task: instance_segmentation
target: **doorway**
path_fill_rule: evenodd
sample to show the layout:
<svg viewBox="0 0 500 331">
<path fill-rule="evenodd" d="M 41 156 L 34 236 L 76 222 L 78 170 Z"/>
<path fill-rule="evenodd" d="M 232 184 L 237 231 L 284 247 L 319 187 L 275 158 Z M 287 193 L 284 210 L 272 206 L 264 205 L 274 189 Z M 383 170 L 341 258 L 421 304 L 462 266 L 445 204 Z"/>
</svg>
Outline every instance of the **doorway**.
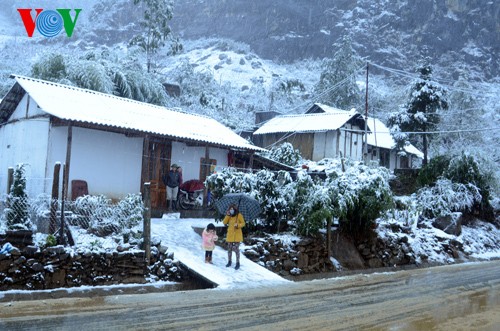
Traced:
<svg viewBox="0 0 500 331">
<path fill-rule="evenodd" d="M 171 155 L 172 145 L 170 141 L 163 140 L 147 139 L 146 137 L 143 158 L 142 183 L 149 182 L 151 183 L 151 189 L 150 193 L 151 197 L 151 209 L 159 209 L 163 210 L 167 208 L 166 203 L 166 189 L 161 178 L 169 171 L 171 162 Z"/>
</svg>

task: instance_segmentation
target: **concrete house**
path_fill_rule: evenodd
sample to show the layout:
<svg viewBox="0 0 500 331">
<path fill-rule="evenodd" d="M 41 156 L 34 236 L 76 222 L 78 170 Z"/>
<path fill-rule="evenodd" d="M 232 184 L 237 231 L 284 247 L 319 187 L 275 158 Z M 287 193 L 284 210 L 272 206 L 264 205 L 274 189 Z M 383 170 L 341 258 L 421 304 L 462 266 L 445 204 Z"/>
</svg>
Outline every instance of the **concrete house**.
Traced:
<svg viewBox="0 0 500 331">
<path fill-rule="evenodd" d="M 283 115 L 274 117 L 263 124 L 253 134 L 253 140 L 256 145 L 266 148 L 285 142 L 289 142 L 300 151 L 303 157 L 314 161 L 318 161 L 324 158 L 346 157 L 361 161 L 363 154 L 363 140 L 365 125 L 365 119 L 354 110 L 345 111 L 321 104 L 315 103 L 305 114 L 291 115 Z"/>
<path fill-rule="evenodd" d="M 145 182 L 151 182 L 152 208 L 165 208 L 165 188 L 161 179 L 173 162 L 183 167 L 183 180 L 195 179 L 204 180 L 213 168 L 231 166 L 232 160 L 244 160 L 246 167 L 252 167 L 253 154 L 263 149 L 253 145 L 223 125 L 213 119 L 89 90 L 54 83 L 21 76 L 12 76 L 15 82 L 0 104 L 0 191 L 7 192 L 7 169 L 21 163 L 27 164 L 27 190 L 31 196 L 51 192 L 54 163 L 59 162 L 64 163 L 70 157 L 69 184 L 74 180 L 86 181 L 89 194 L 96 195 L 102 194 L 114 199 L 123 198 L 127 193 L 139 193 Z"/>
</svg>

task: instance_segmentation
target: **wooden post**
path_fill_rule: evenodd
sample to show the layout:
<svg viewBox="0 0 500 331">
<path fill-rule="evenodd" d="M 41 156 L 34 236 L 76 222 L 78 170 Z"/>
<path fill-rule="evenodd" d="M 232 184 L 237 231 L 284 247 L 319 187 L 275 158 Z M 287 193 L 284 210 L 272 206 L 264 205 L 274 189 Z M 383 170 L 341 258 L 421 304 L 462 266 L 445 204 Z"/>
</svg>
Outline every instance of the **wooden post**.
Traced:
<svg viewBox="0 0 500 331">
<path fill-rule="evenodd" d="M 67 174 L 67 168 L 66 164 L 64 164 L 63 169 L 63 184 L 62 193 L 61 210 L 60 221 L 59 238 L 58 242 L 62 245 L 66 245 L 66 242 L 64 234 L 65 232 L 65 227 L 64 229 L 65 222 L 64 218 L 65 214 L 65 204 L 67 193 L 67 187 L 65 183 L 64 178 L 66 178 Z"/>
<path fill-rule="evenodd" d="M 327 221 L 327 256 L 329 261 L 330 261 L 331 255 L 331 233 L 332 219 L 329 217 Z"/>
<path fill-rule="evenodd" d="M 365 163 L 365 165 L 368 161 L 368 145 L 367 141 L 368 125 L 368 75 L 369 65 L 367 61 L 366 68 L 366 85 L 365 106 L 365 123 L 364 138 L 363 155 L 363 159 Z M 351 142 L 352 144 L 352 139 Z"/>
<path fill-rule="evenodd" d="M 13 183 L 13 180 L 14 168 L 10 167 L 8 169 L 7 186 L 7 194 L 10 194 L 11 187 Z"/>
<path fill-rule="evenodd" d="M 72 125 L 71 121 L 68 125 L 67 147 L 66 155 L 65 170 L 64 172 L 63 170 L 63 189 L 66 188 L 66 190 L 65 190 L 62 198 L 67 201 L 68 189 L 69 176 L 70 168 L 71 155 L 72 145 Z"/>
<path fill-rule="evenodd" d="M 61 215 L 61 219 L 60 234 L 59 238 L 62 245 L 66 245 L 65 232 L 65 219 L 64 221 L 65 213 L 65 201 L 67 200 L 68 192 L 68 188 L 70 165 L 71 156 L 72 138 L 72 124 L 70 121 L 68 124 L 67 148 L 66 155 L 66 162 L 63 168 L 63 187 L 62 192 Z"/>
<path fill-rule="evenodd" d="M 210 174 L 210 168 L 211 164 L 210 162 L 209 147 L 210 146 L 206 145 L 205 150 L 205 181 Z M 204 193 L 203 206 L 205 209 L 208 205 L 208 189 L 205 184 Z"/>
<path fill-rule="evenodd" d="M 143 188 L 144 195 L 143 198 L 144 207 L 143 222 L 143 235 L 145 255 L 145 259 L 147 264 L 151 263 L 150 262 L 151 250 L 151 207 L 150 186 L 150 182 L 145 182 Z"/>
<path fill-rule="evenodd" d="M 253 167 L 254 157 L 254 153 L 253 152 L 250 154 L 249 163 L 250 172 L 254 172 L 252 171 Z"/>
<path fill-rule="evenodd" d="M 49 228 L 49 232 L 52 234 L 56 232 L 57 226 L 57 209 L 58 205 L 59 187 L 59 180 L 61 164 L 58 162 L 54 165 L 53 180 L 52 188 L 51 203 L 50 217 Z"/>
</svg>

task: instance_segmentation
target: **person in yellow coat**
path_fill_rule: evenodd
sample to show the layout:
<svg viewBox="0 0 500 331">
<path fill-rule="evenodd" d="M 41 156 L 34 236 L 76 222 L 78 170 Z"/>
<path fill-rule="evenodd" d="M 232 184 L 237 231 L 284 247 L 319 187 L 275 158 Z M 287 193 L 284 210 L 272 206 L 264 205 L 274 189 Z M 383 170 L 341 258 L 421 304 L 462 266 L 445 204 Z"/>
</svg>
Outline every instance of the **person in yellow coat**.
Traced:
<svg viewBox="0 0 500 331">
<path fill-rule="evenodd" d="M 232 252 L 234 251 L 236 255 L 236 263 L 235 268 L 237 271 L 240 267 L 240 252 L 239 245 L 243 240 L 243 236 L 242 229 L 245 225 L 244 217 L 237 209 L 236 205 L 233 204 L 229 206 L 226 215 L 222 223 L 227 226 L 227 233 L 226 240 L 228 247 L 228 262 L 226 267 L 230 267 L 232 263 Z"/>
</svg>

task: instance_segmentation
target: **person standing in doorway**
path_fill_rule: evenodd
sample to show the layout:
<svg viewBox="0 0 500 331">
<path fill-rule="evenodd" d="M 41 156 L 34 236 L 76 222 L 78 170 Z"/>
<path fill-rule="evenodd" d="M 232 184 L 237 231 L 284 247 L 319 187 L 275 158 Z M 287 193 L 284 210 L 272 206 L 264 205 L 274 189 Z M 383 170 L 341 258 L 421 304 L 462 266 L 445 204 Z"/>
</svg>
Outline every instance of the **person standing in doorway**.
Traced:
<svg viewBox="0 0 500 331">
<path fill-rule="evenodd" d="M 240 244 L 243 240 L 243 236 L 242 229 L 245 225 L 244 218 L 242 214 L 238 212 L 236 205 L 232 204 L 228 209 L 225 217 L 222 224 L 227 225 L 227 233 L 226 240 L 228 247 L 228 262 L 226 267 L 230 267 L 232 263 L 232 253 L 234 250 L 236 257 L 236 263 L 235 268 L 237 271 L 240 267 L 240 250 L 239 248 Z"/>
<path fill-rule="evenodd" d="M 172 164 L 169 172 L 164 176 L 163 181 L 166 187 L 166 193 L 167 205 L 168 211 L 177 211 L 177 200 L 178 190 L 180 183 L 180 177 L 177 171 L 178 166 L 176 164 Z"/>
</svg>

